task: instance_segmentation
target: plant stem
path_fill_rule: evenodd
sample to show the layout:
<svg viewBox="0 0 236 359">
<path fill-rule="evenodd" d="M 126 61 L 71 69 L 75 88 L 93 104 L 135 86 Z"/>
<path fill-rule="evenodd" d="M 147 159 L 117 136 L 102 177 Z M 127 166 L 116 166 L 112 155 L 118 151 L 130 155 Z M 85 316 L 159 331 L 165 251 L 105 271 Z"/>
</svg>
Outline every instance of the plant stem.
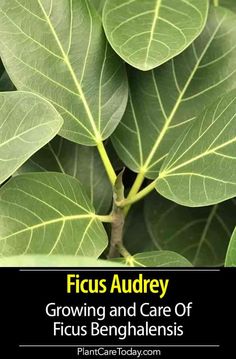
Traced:
<svg viewBox="0 0 236 359">
<path fill-rule="evenodd" d="M 98 144 L 97 142 L 97 147 L 101 158 L 108 176 L 112 185 L 113 186 L 114 186 L 116 179 L 116 174 L 109 158 L 105 148 L 103 142 L 99 142 Z"/>
<path fill-rule="evenodd" d="M 119 208 L 115 208 L 113 212 L 113 218 L 111 234 L 110 249 L 108 255 L 108 259 L 117 257 L 118 253 L 117 249 L 122 246 L 123 248 L 123 234 L 124 220 L 124 216 L 123 209 Z"/>
<path fill-rule="evenodd" d="M 124 246 L 123 244 L 119 243 L 117 245 L 117 249 L 121 255 L 125 258 L 129 258 L 132 257 L 132 256 Z"/>
<path fill-rule="evenodd" d="M 131 198 L 124 199 L 124 200 L 116 204 L 121 208 L 125 208 L 123 207 L 129 206 L 145 197 L 146 196 L 154 189 L 156 185 L 157 179 L 152 182 L 146 187 L 134 196 Z"/>
<path fill-rule="evenodd" d="M 218 7 L 219 5 L 219 0 L 213 0 L 214 6 Z"/>
<path fill-rule="evenodd" d="M 111 215 L 96 215 L 96 218 L 102 222 L 105 223 L 113 223 L 113 216 Z"/>
<path fill-rule="evenodd" d="M 111 231 L 110 249 L 108 254 L 108 258 L 114 258 L 118 256 L 119 255 L 118 248 L 123 248 L 123 254 L 125 249 L 123 245 L 123 230 L 125 221 L 125 217 L 123 208 L 119 208 L 116 204 L 116 202 L 122 202 L 124 199 L 124 189 L 123 180 L 124 168 L 118 175 L 116 179 L 115 184 L 113 188 L 113 204 L 112 215 L 113 219 Z"/>
<path fill-rule="evenodd" d="M 127 200 L 131 199 L 132 198 L 137 194 L 141 187 L 145 178 L 143 174 L 143 173 L 140 172 L 137 176 L 133 185 L 128 195 Z M 127 215 L 131 207 L 131 203 L 130 205 L 127 205 L 124 209 L 125 216 Z"/>
</svg>

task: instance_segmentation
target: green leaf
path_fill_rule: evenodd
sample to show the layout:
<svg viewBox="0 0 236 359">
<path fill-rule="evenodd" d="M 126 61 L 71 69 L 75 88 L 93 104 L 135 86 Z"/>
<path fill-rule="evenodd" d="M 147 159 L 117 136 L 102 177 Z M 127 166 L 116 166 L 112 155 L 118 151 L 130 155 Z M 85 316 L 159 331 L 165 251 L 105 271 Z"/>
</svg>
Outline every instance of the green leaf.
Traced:
<svg viewBox="0 0 236 359">
<path fill-rule="evenodd" d="M 51 104 L 42 98 L 36 95 L 24 92 L 8 92 L 0 94 L 0 174 L 0 184 L 8 178 L 34 153 L 42 147 L 56 135 L 60 129 L 63 123 L 62 118 Z"/>
<path fill-rule="evenodd" d="M 106 0 L 90 0 L 90 3 L 93 5 L 100 15 L 102 15 L 104 5 Z"/>
<path fill-rule="evenodd" d="M 236 228 L 231 238 L 229 246 L 227 251 L 225 265 L 227 267 L 236 267 Z"/>
<path fill-rule="evenodd" d="M 0 267 L 78 267 L 114 267 L 114 262 L 107 261 L 103 260 L 98 260 L 94 258 L 89 257 L 85 257 L 61 255 L 53 255 L 49 257 L 41 255 L 27 255 L 23 256 L 16 256 L 4 258 L 0 258 Z M 115 267 L 125 267 L 120 263 L 116 263 Z"/>
<path fill-rule="evenodd" d="M 122 2 L 119 0 L 107 0 L 104 7 L 103 16 L 103 22 L 106 34 L 109 41 L 114 50 L 128 63 L 137 68 L 144 71 L 152 69 L 162 64 L 183 51 L 201 32 L 205 24 L 208 8 L 208 0 L 202 0 L 131 0 Z"/>
<path fill-rule="evenodd" d="M 18 173 L 31 172 L 52 171 L 65 173 L 78 179 L 86 192 L 97 213 L 106 214 L 111 207 L 112 195 L 112 189 L 102 162 L 96 148 L 92 147 L 87 147 L 73 143 L 57 136 L 42 149 L 29 159 L 18 171 Z"/>
<path fill-rule="evenodd" d="M 227 8 L 235 12 L 236 12 L 236 1 L 234 0 L 219 0 L 219 5 Z"/>
<path fill-rule="evenodd" d="M 55 2 L 44 0 L 31 1 L 19 0 L 0 1 L 0 53 L 5 66 L 12 80 L 18 89 L 27 90 L 41 94 L 52 103 L 64 118 L 64 125 L 60 133 L 64 137 L 75 142 L 87 145 L 95 145 L 110 136 L 121 119 L 126 106 L 127 96 L 127 82 L 123 63 L 113 52 L 106 41 L 100 18 L 94 8 L 90 6 L 87 0 L 59 0 Z"/>
<path fill-rule="evenodd" d="M 143 206 L 144 202 L 140 201 L 132 207 L 129 214 L 126 219 L 125 223 L 124 232 L 124 242 L 125 246 L 130 253 L 135 253 L 140 252 L 151 251 L 156 249 L 154 244 L 152 241 L 147 229 L 146 224 L 144 218 L 144 210 Z"/>
<path fill-rule="evenodd" d="M 192 264 L 185 258 L 179 254 L 174 252 L 168 251 L 151 251 L 153 252 L 149 252 L 141 253 L 137 254 L 124 260 L 126 265 L 128 265 L 132 267 L 192 267 Z"/>
<path fill-rule="evenodd" d="M 0 191 L 0 252 L 2 256 L 7 256 L 27 254 L 52 254 L 75 255 L 94 257 L 98 257 L 107 246 L 107 236 L 104 228 L 82 188 L 79 181 L 65 174 L 53 173 L 36 173 L 17 176 L 8 182 Z"/>
<path fill-rule="evenodd" d="M 197 208 L 189 208 L 181 206 L 167 200 L 155 193 L 145 199 L 145 219 L 148 230 L 156 249 L 161 250 L 169 250 L 177 252 L 185 257 L 196 266 L 219 266 L 223 265 L 227 248 L 232 231 L 236 223 L 235 217 L 236 201 L 234 200 L 228 201 L 221 204 L 209 207 Z"/>
<path fill-rule="evenodd" d="M 211 105 L 207 107 L 194 123 L 177 141 L 171 150 L 162 167 L 156 185 L 157 191 L 165 197 L 172 200 L 177 203 L 192 207 L 205 206 L 218 203 L 236 196 L 236 173 L 235 169 L 236 159 L 235 151 L 236 143 L 236 89 L 229 93 L 221 97 Z"/>
<path fill-rule="evenodd" d="M 116 151 L 127 166 L 134 171 L 144 173 L 146 177 L 156 179 L 161 166 L 171 147 L 177 139 L 202 111 L 205 106 L 212 102 L 219 96 L 236 87 L 236 47 L 235 43 L 236 33 L 236 16 L 226 9 L 220 8 L 211 8 L 206 28 L 196 41 L 180 55 L 154 71 L 144 73 L 133 70 L 130 71 L 130 100 L 125 116 L 112 137 Z"/>
</svg>

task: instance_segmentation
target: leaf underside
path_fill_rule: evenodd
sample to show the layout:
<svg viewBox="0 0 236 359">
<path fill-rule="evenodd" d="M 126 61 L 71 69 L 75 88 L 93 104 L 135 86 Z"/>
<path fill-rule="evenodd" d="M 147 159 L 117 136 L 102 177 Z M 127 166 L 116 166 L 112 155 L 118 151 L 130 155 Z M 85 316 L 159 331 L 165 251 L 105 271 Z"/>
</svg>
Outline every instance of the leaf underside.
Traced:
<svg viewBox="0 0 236 359">
<path fill-rule="evenodd" d="M 21 0 L 8 0 L 0 3 L 0 54 L 8 73 L 17 89 L 35 92 L 45 97 L 51 102 L 64 118 L 64 125 L 60 133 L 64 137 L 75 142 L 91 146 L 109 137 L 119 122 L 125 109 L 127 98 L 127 90 L 126 77 L 123 63 L 112 51 L 107 42 L 104 35 L 100 18 L 95 9 L 91 7 L 87 0 L 59 0 L 55 2 L 47 0 L 36 0 L 32 2 Z"/>
<path fill-rule="evenodd" d="M 82 188 L 78 180 L 64 174 L 54 173 L 35 173 L 17 176 L 8 182 L 0 191 L 0 252 L 2 256 L 30 254 L 57 254 L 94 257 L 98 257 L 107 246 L 107 236 L 104 228 L 102 224 L 96 217 L 94 210 Z"/>
<path fill-rule="evenodd" d="M 236 33 L 236 16 L 225 8 L 212 8 L 210 12 L 206 27 L 198 39 L 181 54 L 164 65 L 152 71 L 144 73 L 129 69 L 130 97 L 128 107 L 122 120 L 112 137 L 112 140 L 117 152 L 125 164 L 136 173 L 142 171 L 149 179 L 156 179 L 163 163 L 170 149 L 176 140 L 195 120 L 197 115 L 201 113 L 204 107 L 215 100 L 219 95 L 227 92 L 236 87 L 236 47 L 235 43 Z"/>
<path fill-rule="evenodd" d="M 3 183 L 7 179 L 33 154 L 42 147 L 56 135 L 60 129 L 63 123 L 62 118 L 51 104 L 38 96 L 24 92 L 5 92 L 0 94 L 0 183 Z"/>
<path fill-rule="evenodd" d="M 208 8 L 208 0 L 133 0 L 120 2 L 120 0 L 107 0 L 104 7 L 103 16 L 103 23 L 107 37 L 114 50 L 129 64 L 139 69 L 144 71 L 152 69 L 164 63 L 184 50 L 201 32 L 205 24 Z"/>
</svg>

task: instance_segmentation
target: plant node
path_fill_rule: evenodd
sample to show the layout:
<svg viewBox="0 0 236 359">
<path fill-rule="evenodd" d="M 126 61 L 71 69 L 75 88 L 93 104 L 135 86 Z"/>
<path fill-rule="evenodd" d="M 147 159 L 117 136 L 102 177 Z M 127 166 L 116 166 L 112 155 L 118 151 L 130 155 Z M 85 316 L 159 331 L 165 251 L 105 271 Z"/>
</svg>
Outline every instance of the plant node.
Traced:
<svg viewBox="0 0 236 359">
<path fill-rule="evenodd" d="M 124 172 L 124 168 L 117 177 L 114 187 L 113 198 L 113 204 L 112 217 L 113 217 L 111 234 L 110 249 L 108 254 L 108 258 L 113 258 L 118 257 L 120 253 L 123 257 L 123 253 L 120 249 L 120 248 L 124 248 L 123 243 L 123 231 L 125 220 L 125 216 L 123 208 L 120 208 L 119 204 L 120 202 L 121 204 L 124 199 L 124 193 L 123 176 Z"/>
</svg>

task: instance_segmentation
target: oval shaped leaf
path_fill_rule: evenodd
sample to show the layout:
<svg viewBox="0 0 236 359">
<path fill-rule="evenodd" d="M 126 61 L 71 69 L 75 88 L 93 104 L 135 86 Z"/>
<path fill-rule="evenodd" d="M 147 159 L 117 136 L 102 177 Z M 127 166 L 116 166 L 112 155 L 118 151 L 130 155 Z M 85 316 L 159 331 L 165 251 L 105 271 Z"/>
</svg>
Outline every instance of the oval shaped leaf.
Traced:
<svg viewBox="0 0 236 359">
<path fill-rule="evenodd" d="M 105 260 L 98 260 L 94 258 L 88 257 L 73 256 L 63 255 L 53 255 L 49 257 L 41 255 L 26 255 L 22 256 L 15 256 L 3 258 L 0 258 L 0 267 L 71 267 L 114 267 L 114 262 L 109 261 Z M 118 267 L 124 267 L 124 264 L 116 263 L 115 266 Z"/>
<path fill-rule="evenodd" d="M 127 98 L 127 90 L 126 77 L 123 63 L 112 51 L 107 42 L 104 35 L 100 18 L 95 9 L 89 5 L 88 0 L 59 0 L 55 2 L 50 2 L 43 0 L 28 2 L 24 0 L 10 0 L 1 2 L 0 7 L 0 53 L 8 73 L 18 89 L 29 90 L 40 94 L 51 101 L 64 118 L 64 125 L 60 133 L 64 137 L 76 142 L 87 145 L 95 145 L 110 136 L 119 122 L 125 109 Z"/>
<path fill-rule="evenodd" d="M 0 252 L 2 256 L 9 256 L 21 254 L 48 254 L 79 255 L 83 256 L 98 257 L 107 246 L 107 236 L 104 227 L 94 212 L 94 209 L 90 203 L 79 182 L 75 179 L 65 174 L 53 173 L 35 173 L 17 176 L 8 182 L 0 191 Z"/>
<path fill-rule="evenodd" d="M 192 267 L 192 264 L 185 258 L 179 254 L 174 252 L 168 251 L 154 251 L 150 252 L 140 253 L 130 257 L 129 257 L 125 260 L 124 258 L 123 263 L 124 261 L 126 265 L 128 265 L 132 267 Z"/>
<path fill-rule="evenodd" d="M 145 200 L 145 220 L 149 234 L 157 250 L 169 250 L 177 252 L 185 257 L 196 266 L 222 266 L 225 260 L 225 256 L 230 238 L 232 232 L 236 223 L 235 215 L 236 205 L 236 200 L 231 200 L 215 206 L 199 208 L 189 208 L 178 205 L 161 197 L 156 193 L 154 193 Z"/>
<path fill-rule="evenodd" d="M 229 246 L 227 251 L 225 265 L 227 267 L 236 267 L 236 228 L 231 238 Z"/>
<path fill-rule="evenodd" d="M 8 178 L 34 153 L 42 147 L 56 135 L 60 129 L 63 123 L 62 118 L 51 104 L 39 96 L 24 92 L 11 92 L 7 93 L 0 93 L 0 178 L 0 184 Z"/>
<path fill-rule="evenodd" d="M 233 197 L 236 195 L 236 173 L 235 169 L 236 159 L 235 151 L 236 143 L 236 89 L 219 98 L 216 102 L 209 106 L 190 128 L 179 138 L 171 150 L 162 167 L 156 185 L 156 190 L 165 197 L 174 201 L 180 204 L 192 207 L 204 206 L 218 203 Z"/>
<path fill-rule="evenodd" d="M 112 188 L 97 150 L 93 147 L 87 147 L 73 143 L 57 136 L 49 143 L 26 162 L 16 173 L 33 172 L 45 172 L 49 171 L 62 172 L 78 179 L 86 192 L 97 213 L 105 214 L 110 209 L 112 198 Z"/>
<path fill-rule="evenodd" d="M 103 23 L 107 37 L 114 50 L 128 63 L 137 68 L 144 71 L 152 69 L 164 63 L 184 50 L 201 32 L 205 24 L 208 8 L 208 0 L 134 0 L 121 2 L 120 0 L 107 0 L 103 12 Z"/>
<path fill-rule="evenodd" d="M 206 28 L 196 41 L 180 55 L 154 71 L 144 73 L 133 70 L 130 71 L 130 98 L 127 110 L 123 119 L 112 137 L 115 148 L 126 165 L 135 172 L 143 172 L 146 177 L 155 179 L 158 175 L 160 168 L 171 147 L 177 139 L 202 111 L 204 107 L 212 102 L 219 96 L 236 87 L 236 48 L 235 44 L 236 32 L 236 16 L 226 9 L 220 8 L 211 8 Z"/>
</svg>

